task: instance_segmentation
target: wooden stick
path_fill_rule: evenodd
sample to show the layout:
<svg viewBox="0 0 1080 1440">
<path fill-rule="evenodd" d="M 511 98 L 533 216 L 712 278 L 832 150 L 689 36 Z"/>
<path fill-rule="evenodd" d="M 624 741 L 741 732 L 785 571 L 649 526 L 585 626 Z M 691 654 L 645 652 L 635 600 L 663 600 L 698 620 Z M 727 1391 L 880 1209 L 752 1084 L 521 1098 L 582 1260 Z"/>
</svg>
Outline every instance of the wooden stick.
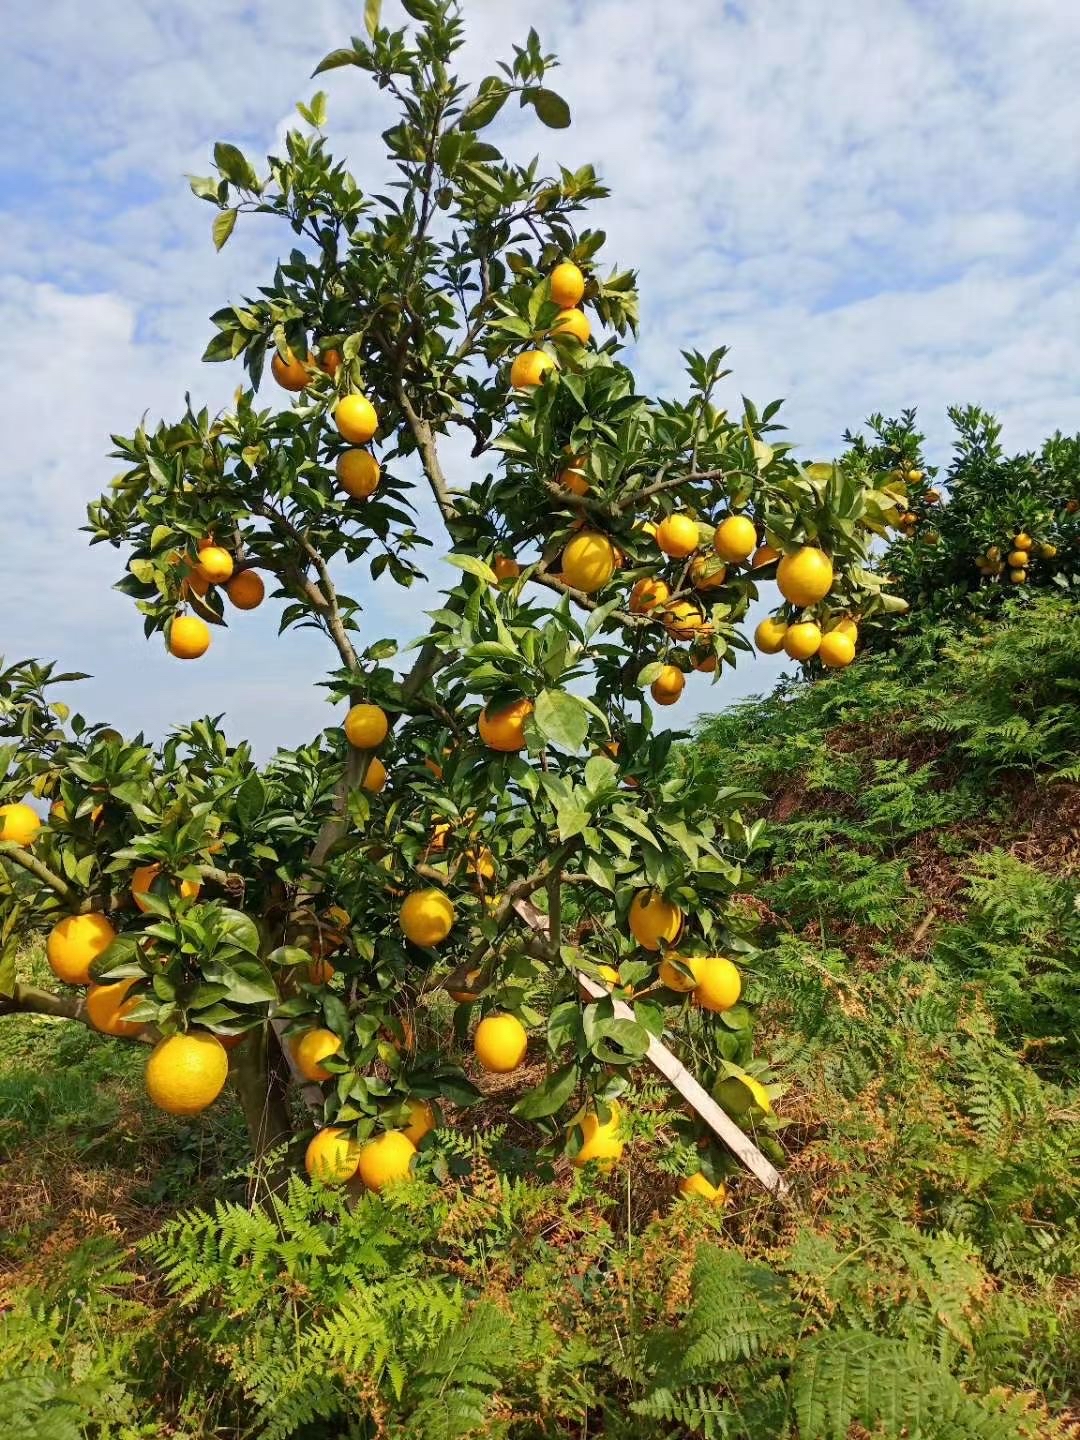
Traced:
<svg viewBox="0 0 1080 1440">
<path fill-rule="evenodd" d="M 688 1071 L 677 1057 L 657 1038 L 651 1036 L 646 1057 L 734 1155 L 767 1190 L 779 1196 L 788 1194 L 788 1186 L 781 1174 Z M 516 913 L 533 929 L 547 933 L 546 917 L 527 901 L 514 901 Z M 581 987 L 594 999 L 604 998 L 610 993 L 593 978 L 578 970 L 576 977 Z M 617 1018 L 634 1020 L 633 1009 L 617 998 L 613 1003 Z"/>
</svg>

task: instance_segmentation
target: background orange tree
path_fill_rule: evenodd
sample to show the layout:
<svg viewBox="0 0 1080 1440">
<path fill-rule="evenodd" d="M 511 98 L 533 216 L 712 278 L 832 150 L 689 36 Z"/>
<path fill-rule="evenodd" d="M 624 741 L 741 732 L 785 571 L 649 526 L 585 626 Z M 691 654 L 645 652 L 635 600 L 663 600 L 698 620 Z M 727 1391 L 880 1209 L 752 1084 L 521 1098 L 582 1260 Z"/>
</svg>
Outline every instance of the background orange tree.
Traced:
<svg viewBox="0 0 1080 1440">
<path fill-rule="evenodd" d="M 730 903 L 758 830 L 739 819 L 740 793 L 692 766 L 670 770 L 671 732 L 655 729 L 651 703 L 671 704 L 694 671 L 719 677 L 750 644 L 740 626 L 760 589 L 780 579 L 776 613 L 758 643 L 812 664 L 848 664 L 861 625 L 902 607 L 868 566 L 869 546 L 905 508 L 903 477 L 798 463 L 777 436 L 777 402 L 730 417 L 715 401 L 726 352 L 688 353 L 685 399 L 641 395 L 620 344 L 638 325 L 635 274 L 603 263 L 605 237 L 581 218 L 606 193 L 591 166 L 549 174 L 505 158 L 484 132 L 515 100 L 556 130 L 570 123 L 536 33 L 473 89 L 450 73 L 463 25 L 453 0 L 402 0 L 415 26 L 391 31 L 368 0 L 368 35 L 327 56 L 318 70 L 355 66 L 395 99 L 399 118 L 383 135 L 396 182 L 369 194 L 327 148 L 323 94 L 298 108 L 305 123 L 260 170 L 231 143 L 215 147 L 215 175 L 191 184 L 215 209 L 213 242 L 225 245 L 240 215 L 265 214 L 290 227 L 296 244 L 255 294 L 217 311 L 206 361 L 243 363 L 249 382 L 224 414 L 195 411 L 114 440 L 124 469 L 88 511 L 91 537 L 125 552 L 123 589 L 176 656 L 194 659 L 271 588 L 285 627 L 318 628 L 337 654 L 324 683 L 342 714 L 322 736 L 261 766 L 206 718 L 151 746 L 69 713 L 51 687 L 74 678 L 30 662 L 0 673 L 0 874 L 4 906 L 0 1009 L 73 1016 L 122 1039 L 154 1042 L 147 1085 L 165 1107 L 190 1114 L 214 1100 L 231 1068 L 258 1154 L 310 1127 L 287 1093 L 303 1077 L 328 1129 L 315 1157 L 326 1179 L 350 1176 L 364 1141 L 370 1185 L 404 1172 L 444 1101 L 468 1104 L 478 1094 L 463 1072 L 417 1038 L 416 1005 L 439 985 L 456 996 L 459 1040 L 479 1017 L 478 1059 L 490 1070 L 517 1067 L 527 1030 L 543 1034 L 547 1066 L 516 1104 L 550 1149 L 611 1161 L 619 1152 L 619 1098 L 650 1040 L 679 1016 L 684 1055 L 741 1123 L 767 1122 L 771 1097 L 736 968 L 760 963 L 747 910 Z M 413 501 L 415 483 L 429 487 L 459 574 L 401 666 L 394 643 L 365 632 L 363 584 L 414 584 L 432 540 Z M 16 977 L 17 945 L 30 929 L 49 933 L 49 958 L 66 989 L 46 992 Z M 688 1117 L 685 1168 L 716 1182 L 728 1161 Z M 287 409 L 259 403 L 267 358 L 275 380 L 296 396 Z M 467 477 L 444 459 L 448 436 L 471 448 Z M 581 998 L 577 971 L 605 983 L 609 997 Z M 633 1019 L 615 1015 L 613 999 L 633 1000 Z"/>
</svg>

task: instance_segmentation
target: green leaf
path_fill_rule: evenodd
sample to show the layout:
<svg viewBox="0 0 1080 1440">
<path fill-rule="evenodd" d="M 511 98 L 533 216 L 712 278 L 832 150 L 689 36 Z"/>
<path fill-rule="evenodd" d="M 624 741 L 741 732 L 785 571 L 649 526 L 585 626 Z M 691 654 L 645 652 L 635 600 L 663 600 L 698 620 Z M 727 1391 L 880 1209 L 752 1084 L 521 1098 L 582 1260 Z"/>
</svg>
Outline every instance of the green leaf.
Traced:
<svg viewBox="0 0 1080 1440">
<path fill-rule="evenodd" d="M 461 553 L 451 553 L 445 557 L 446 563 L 475 576 L 490 585 L 494 586 L 498 584 L 497 578 L 492 569 L 483 561 L 474 556 Z"/>
<path fill-rule="evenodd" d="M 260 942 L 258 929 L 254 921 L 242 912 L 228 908 L 221 911 L 221 939 L 228 944 L 253 956 L 259 956 Z"/>
<path fill-rule="evenodd" d="M 570 1062 L 545 1079 L 541 1084 L 525 1094 L 513 1107 L 513 1113 L 524 1119 L 537 1119 L 554 1114 L 565 1105 L 573 1093 L 578 1081 L 578 1067 L 576 1062 Z"/>
<path fill-rule="evenodd" d="M 226 142 L 218 142 L 214 148 L 215 163 L 224 177 L 241 188 L 253 190 L 258 188 L 257 176 L 251 164 L 237 147 Z"/>
<path fill-rule="evenodd" d="M 496 117 L 512 92 L 511 87 L 498 77 L 490 76 L 481 81 L 476 97 L 467 105 L 459 121 L 460 129 L 467 131 L 476 132 L 490 124 Z"/>
<path fill-rule="evenodd" d="M 523 93 L 523 98 L 532 104 L 538 117 L 545 126 L 554 129 L 564 129 L 571 125 L 571 112 L 565 100 L 555 92 L 542 87 L 530 88 Z"/>
<path fill-rule="evenodd" d="M 380 21 L 382 0 L 365 0 L 364 17 L 365 27 L 369 36 L 374 37 Z"/>
<path fill-rule="evenodd" d="M 263 812 L 266 804 L 266 788 L 258 774 L 250 774 L 236 794 L 236 812 L 239 823 L 245 828 L 251 827 Z"/>
<path fill-rule="evenodd" d="M 220 251 L 231 236 L 237 220 L 238 210 L 234 208 L 220 212 L 215 218 L 212 225 L 212 238 L 216 250 Z"/>
<path fill-rule="evenodd" d="M 141 976 L 145 973 L 142 965 L 138 959 L 138 945 L 136 936 L 123 934 L 117 936 L 105 950 L 95 958 L 90 967 L 91 978 L 95 981 L 114 980 Z"/>
<path fill-rule="evenodd" d="M 330 52 L 319 64 L 312 73 L 316 76 L 322 73 L 349 65 L 360 65 L 361 57 L 355 50 L 341 48 Z"/>
<path fill-rule="evenodd" d="M 541 692 L 536 699 L 533 720 L 537 728 L 545 738 L 558 747 L 572 753 L 581 749 L 588 731 L 588 716 L 577 698 L 562 690 L 550 689 Z"/>
<path fill-rule="evenodd" d="M 272 976 L 258 960 L 241 960 L 234 964 L 206 967 L 218 971 L 216 978 L 222 984 L 228 987 L 228 997 L 237 1004 L 254 1004 L 278 1000 L 278 992 Z"/>
<path fill-rule="evenodd" d="M 279 946 L 268 955 L 267 960 L 270 965 L 285 966 L 294 966 L 300 964 L 307 964 L 311 962 L 312 956 L 307 950 L 296 946 Z"/>
</svg>

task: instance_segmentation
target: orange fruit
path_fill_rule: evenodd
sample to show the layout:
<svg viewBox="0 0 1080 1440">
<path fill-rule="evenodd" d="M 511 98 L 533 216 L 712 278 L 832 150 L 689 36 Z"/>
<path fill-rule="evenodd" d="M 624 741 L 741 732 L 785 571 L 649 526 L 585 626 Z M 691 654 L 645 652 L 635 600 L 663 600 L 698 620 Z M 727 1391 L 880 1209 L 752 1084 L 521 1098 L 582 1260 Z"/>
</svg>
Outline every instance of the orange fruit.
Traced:
<svg viewBox="0 0 1080 1440">
<path fill-rule="evenodd" d="M 153 863 L 137 867 L 132 874 L 131 893 L 137 908 L 146 913 L 149 907 L 145 903 L 142 898 L 152 887 L 161 870 L 160 864 Z M 182 898 L 196 898 L 201 890 L 201 885 L 198 881 L 184 880 L 179 884 L 179 892 Z"/>
<path fill-rule="evenodd" d="M 493 1073 L 508 1073 L 518 1067 L 524 1059 L 527 1048 L 527 1033 L 519 1020 L 513 1015 L 502 1013 L 489 1015 L 480 1022 L 475 1031 L 473 1045 L 475 1055 L 482 1068 Z"/>
<path fill-rule="evenodd" d="M 742 985 L 740 973 L 735 965 L 725 956 L 695 957 L 694 972 L 697 981 L 693 993 L 695 1003 L 703 1008 L 716 1013 L 727 1011 L 735 1005 L 741 995 Z"/>
<path fill-rule="evenodd" d="M 1020 551 L 1030 551 L 1033 546 L 1033 540 L 1031 536 L 1024 532 L 1019 532 L 1013 541 L 1014 549 Z"/>
<path fill-rule="evenodd" d="M 835 629 L 823 635 L 817 652 L 820 660 L 828 668 L 843 668 L 850 664 L 855 657 L 855 643 L 847 634 L 841 633 L 839 629 Z"/>
<path fill-rule="evenodd" d="M 664 607 L 662 618 L 663 624 L 672 636 L 681 639 L 691 639 L 705 624 L 704 616 L 698 607 L 687 601 L 674 601 Z"/>
<path fill-rule="evenodd" d="M 261 604 L 265 595 L 265 588 L 263 580 L 255 569 L 246 569 L 234 575 L 226 587 L 226 594 L 235 608 L 245 611 L 253 610 Z"/>
<path fill-rule="evenodd" d="M 128 993 L 136 981 L 136 976 L 115 983 L 99 984 L 90 984 L 85 1003 L 87 1017 L 94 1028 L 103 1033 L 119 1037 L 129 1037 L 139 1034 L 143 1027 L 140 1022 L 132 1022 L 124 1017 L 138 1004 L 138 999 L 128 999 Z"/>
<path fill-rule="evenodd" d="M 728 1193 L 726 1186 L 722 1183 L 716 1186 L 712 1185 L 700 1171 L 695 1174 L 685 1177 L 680 1181 L 679 1190 L 681 1195 L 688 1197 L 698 1196 L 707 1200 L 719 1207 L 727 1203 Z"/>
<path fill-rule="evenodd" d="M 582 309 L 575 308 L 564 308 L 558 313 L 552 326 L 552 334 L 558 337 L 572 337 L 582 345 L 588 344 L 591 334 L 591 326 L 588 318 Z"/>
<path fill-rule="evenodd" d="M 455 1002 L 461 1004 L 472 1003 L 479 999 L 482 992 L 478 989 L 471 988 L 476 986 L 482 977 L 482 969 L 476 968 L 467 971 L 464 976 L 464 985 L 470 988 L 448 989 L 448 993 Z"/>
<path fill-rule="evenodd" d="M 844 617 L 835 625 L 830 633 L 838 633 L 842 635 L 846 635 L 854 644 L 857 644 L 859 631 L 857 623 L 852 617 Z"/>
<path fill-rule="evenodd" d="M 588 493 L 590 485 L 586 472 L 589 462 L 589 454 L 585 452 L 575 456 L 567 445 L 563 453 L 569 456 L 567 465 L 560 471 L 557 477 L 558 483 L 575 495 L 582 496 Z"/>
<path fill-rule="evenodd" d="M 359 1164 L 360 1148 L 352 1135 L 342 1127 L 327 1126 L 315 1133 L 306 1150 L 304 1162 L 308 1175 L 326 1185 L 344 1184 L 354 1176 Z"/>
<path fill-rule="evenodd" d="M 389 1185 L 409 1179 L 416 1149 L 412 1142 L 402 1130 L 385 1132 L 369 1141 L 360 1149 L 358 1161 L 358 1174 L 365 1185 L 369 1190 L 380 1191 Z"/>
<path fill-rule="evenodd" d="M 668 599 L 670 595 L 670 588 L 664 580 L 654 577 L 643 577 L 636 582 L 630 591 L 629 606 L 630 613 L 641 614 L 650 611 Z"/>
<path fill-rule="evenodd" d="M 783 648 L 787 627 L 784 621 L 776 617 L 770 616 L 760 622 L 755 630 L 754 641 L 759 652 L 770 655 L 778 653 Z"/>
<path fill-rule="evenodd" d="M 659 967 L 658 976 L 660 982 L 669 988 L 678 992 L 685 993 L 694 989 L 697 982 L 698 957 L 669 954 L 662 959 Z M 689 976 L 684 975 L 675 962 L 691 972 Z"/>
<path fill-rule="evenodd" d="M 754 551 L 751 560 L 751 568 L 762 568 L 779 560 L 781 552 L 771 545 L 763 544 Z"/>
<path fill-rule="evenodd" d="M 730 563 L 741 563 L 749 557 L 757 545 L 757 535 L 755 523 L 747 516 L 733 514 L 726 517 L 717 527 L 714 536 L 714 549 L 721 558 Z"/>
<path fill-rule="evenodd" d="M 434 887 L 412 892 L 405 898 L 399 913 L 399 922 L 402 930 L 408 940 L 421 947 L 428 948 L 438 944 L 447 938 L 455 922 L 456 912 L 453 903 L 443 891 Z"/>
<path fill-rule="evenodd" d="M 362 783 L 362 788 L 369 793 L 378 794 L 385 788 L 388 778 L 388 773 L 385 766 L 378 756 L 372 755 L 368 759 Z"/>
<path fill-rule="evenodd" d="M 521 573 L 521 568 L 517 561 L 510 556 L 503 554 L 499 554 L 494 557 L 492 564 L 492 569 L 499 582 L 518 578 Z"/>
<path fill-rule="evenodd" d="M 718 560 L 705 556 L 698 556 L 691 563 L 689 575 L 692 585 L 698 590 L 707 591 L 719 588 L 725 584 L 727 573 L 726 566 Z"/>
<path fill-rule="evenodd" d="M 535 708 L 532 700 L 523 697 L 492 712 L 485 707 L 478 717 L 478 730 L 480 738 L 488 748 L 505 753 L 517 752 L 525 747 L 524 724 Z"/>
<path fill-rule="evenodd" d="M 174 657 L 186 660 L 198 658 L 205 654 L 211 643 L 210 629 L 200 617 L 181 615 L 173 618 L 168 631 L 168 649 Z"/>
<path fill-rule="evenodd" d="M 1020 568 L 1015 568 L 1009 570 L 1009 577 L 1010 581 L 1017 584 L 1021 584 L 1025 582 L 1027 578 L 1027 574 L 1026 569 Z"/>
<path fill-rule="evenodd" d="M 546 374 L 555 368 L 554 359 L 544 351 L 533 349 L 521 353 L 515 359 L 511 367 L 510 384 L 514 389 L 525 389 L 534 387 L 542 383 Z"/>
<path fill-rule="evenodd" d="M 424 1100 L 410 1098 L 407 1103 L 410 1119 L 409 1124 L 402 1132 L 414 1146 L 418 1146 L 427 1134 L 436 1128 L 437 1120 L 436 1114 L 431 1104 Z"/>
<path fill-rule="evenodd" d="M 378 488 L 381 476 L 381 467 L 379 462 L 368 450 L 360 448 L 352 448 L 339 455 L 336 465 L 336 471 L 338 482 L 347 495 L 354 499 L 366 499 Z"/>
<path fill-rule="evenodd" d="M 613 544 L 606 536 L 595 530 L 583 530 L 572 538 L 563 550 L 562 565 L 563 578 L 566 584 L 587 594 L 596 592 L 609 582 L 615 570 L 615 556 Z"/>
<path fill-rule="evenodd" d="M 655 703 L 662 706 L 674 705 L 680 697 L 685 687 L 685 675 L 678 667 L 668 664 L 663 666 L 660 673 L 650 686 L 650 693 Z"/>
<path fill-rule="evenodd" d="M 818 652 L 823 637 L 819 626 L 813 621 L 797 623 L 787 627 L 783 641 L 783 649 L 793 659 L 802 661 L 810 658 Z"/>
<path fill-rule="evenodd" d="M 602 1169 L 609 1169 L 623 1154 L 623 1143 L 619 1136 L 621 1117 L 621 1111 L 617 1101 L 606 1102 L 610 1117 L 603 1122 L 596 1110 L 590 1110 L 576 1122 L 582 1133 L 582 1146 L 572 1161 L 577 1169 L 596 1161 Z"/>
<path fill-rule="evenodd" d="M 90 983 L 90 967 L 93 961 L 106 950 L 116 937 L 116 931 L 105 915 L 92 912 L 68 917 L 55 924 L 46 941 L 46 956 L 53 973 L 66 984 L 83 985 Z"/>
<path fill-rule="evenodd" d="M 198 572 L 209 584 L 224 584 L 231 578 L 234 568 L 233 558 L 225 548 L 212 544 L 206 545 L 200 544 L 199 549 Z"/>
<path fill-rule="evenodd" d="M 1030 558 L 1029 553 L 1025 550 L 1017 548 L 1008 554 L 1007 558 L 1007 562 L 1010 567 L 1024 569 L 1030 562 Z"/>
<path fill-rule="evenodd" d="M 316 362 L 320 370 L 332 378 L 336 375 L 342 361 L 342 354 L 338 349 L 331 346 L 320 351 L 316 357 Z"/>
<path fill-rule="evenodd" d="M 352 393 L 341 397 L 334 410 L 334 417 L 337 428 L 342 437 L 352 446 L 364 446 L 373 438 L 378 428 L 378 416 L 371 402 L 362 394 Z"/>
<path fill-rule="evenodd" d="M 228 1059 L 224 1048 L 214 1035 L 204 1031 L 199 1033 L 177 1034 L 162 1040 L 155 1046 L 147 1062 L 145 1073 L 146 1090 L 151 1101 L 167 1113 L 184 1116 L 199 1113 L 213 1103 L 223 1088 L 228 1074 Z"/>
<path fill-rule="evenodd" d="M 689 514 L 677 512 L 666 517 L 657 524 L 654 538 L 661 551 L 672 558 L 685 558 L 694 552 L 698 547 L 700 539 L 697 523 Z"/>
<path fill-rule="evenodd" d="M 718 660 L 715 652 L 710 650 L 693 656 L 694 669 L 701 673 L 713 674 L 717 670 Z"/>
<path fill-rule="evenodd" d="M 552 302 L 562 308 L 568 308 L 578 305 L 584 294 L 585 278 L 578 266 L 572 262 L 564 261 L 557 265 L 552 272 L 549 281 L 549 291 Z"/>
<path fill-rule="evenodd" d="M 322 1082 L 331 1079 L 331 1072 L 325 1069 L 321 1062 L 341 1051 L 342 1039 L 325 1027 L 314 1027 L 291 1040 L 290 1047 L 297 1068 L 306 1080 L 313 1083 Z"/>
<path fill-rule="evenodd" d="M 683 920 L 682 910 L 676 905 L 664 899 L 660 892 L 652 889 L 643 889 L 635 895 L 629 910 L 628 922 L 631 933 L 640 946 L 651 951 L 659 950 L 662 943 L 673 943 L 681 931 Z"/>
<path fill-rule="evenodd" d="M 309 362 L 302 359 L 287 349 L 284 356 L 275 348 L 271 361 L 272 375 L 279 385 L 292 392 L 299 392 L 306 388 L 312 378 Z"/>
<path fill-rule="evenodd" d="M 789 554 L 785 554 L 779 562 L 776 579 L 781 593 L 789 602 L 801 608 L 816 604 L 828 593 L 832 586 L 834 575 L 832 561 L 818 547 L 804 546 Z"/>
<path fill-rule="evenodd" d="M 0 806 L 0 841 L 14 844 L 26 848 L 32 845 L 41 827 L 40 817 L 31 807 L 23 802 L 16 802 Z"/>
<path fill-rule="evenodd" d="M 358 703 L 350 708 L 346 716 L 343 727 L 348 742 L 355 748 L 363 750 L 377 748 L 385 739 L 390 729 L 387 714 L 380 706 L 370 703 Z"/>
<path fill-rule="evenodd" d="M 312 961 L 307 968 L 307 978 L 310 983 L 317 985 L 324 985 L 329 983 L 337 973 L 333 964 L 325 958 L 320 958 Z"/>
</svg>

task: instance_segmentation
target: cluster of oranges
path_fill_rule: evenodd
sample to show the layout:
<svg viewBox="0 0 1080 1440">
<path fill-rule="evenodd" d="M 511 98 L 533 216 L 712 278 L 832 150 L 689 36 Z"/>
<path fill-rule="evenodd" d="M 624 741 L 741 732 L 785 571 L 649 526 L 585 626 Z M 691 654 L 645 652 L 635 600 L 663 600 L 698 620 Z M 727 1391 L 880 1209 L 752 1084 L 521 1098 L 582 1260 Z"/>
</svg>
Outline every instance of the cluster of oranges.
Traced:
<svg viewBox="0 0 1080 1440">
<path fill-rule="evenodd" d="M 591 337 L 591 327 L 588 317 L 580 306 L 585 292 L 585 278 L 579 267 L 572 262 L 564 261 L 555 267 L 549 278 L 549 293 L 551 300 L 559 309 L 549 333 L 557 341 L 572 341 L 584 346 Z M 555 358 L 543 350 L 533 348 L 520 353 L 511 364 L 510 383 L 515 389 L 524 389 L 540 384 L 546 374 L 556 366 Z"/>
<path fill-rule="evenodd" d="M 1030 535 L 1022 531 L 1015 535 L 1010 543 L 1004 546 L 992 545 L 975 561 L 977 570 L 985 578 L 997 580 L 1007 573 L 1008 579 L 1012 584 L 1022 584 L 1027 581 L 1029 568 L 1036 554 L 1036 543 Z M 1037 546 L 1038 557 L 1049 561 L 1057 556 L 1057 547 L 1050 543 L 1043 543 Z"/>
<path fill-rule="evenodd" d="M 265 594 L 264 582 L 256 570 L 248 566 L 238 569 L 231 553 L 211 536 L 204 536 L 198 543 L 196 557 L 191 557 L 175 551 L 170 557 L 170 565 L 183 567 L 184 575 L 180 588 L 182 599 L 192 595 L 204 597 L 213 586 L 222 587 L 234 608 L 245 611 L 256 609 L 263 601 Z M 167 639 L 168 649 L 174 657 L 187 660 L 200 658 L 209 648 L 211 641 L 210 630 L 206 622 L 196 615 L 178 614 L 170 621 Z"/>
</svg>

